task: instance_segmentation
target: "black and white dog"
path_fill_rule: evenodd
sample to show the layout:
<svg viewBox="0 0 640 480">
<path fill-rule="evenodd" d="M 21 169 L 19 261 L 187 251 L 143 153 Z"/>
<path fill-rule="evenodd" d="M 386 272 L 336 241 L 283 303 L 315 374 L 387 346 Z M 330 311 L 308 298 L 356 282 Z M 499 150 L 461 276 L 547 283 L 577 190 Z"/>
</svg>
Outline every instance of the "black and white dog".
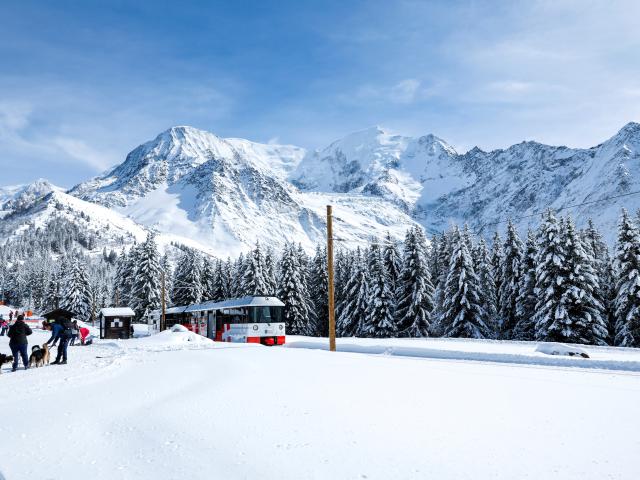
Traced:
<svg viewBox="0 0 640 480">
<path fill-rule="evenodd" d="M 0 375 L 2 372 L 2 366 L 6 363 L 14 362 L 13 361 L 13 356 L 4 354 L 0 354 Z"/>
</svg>

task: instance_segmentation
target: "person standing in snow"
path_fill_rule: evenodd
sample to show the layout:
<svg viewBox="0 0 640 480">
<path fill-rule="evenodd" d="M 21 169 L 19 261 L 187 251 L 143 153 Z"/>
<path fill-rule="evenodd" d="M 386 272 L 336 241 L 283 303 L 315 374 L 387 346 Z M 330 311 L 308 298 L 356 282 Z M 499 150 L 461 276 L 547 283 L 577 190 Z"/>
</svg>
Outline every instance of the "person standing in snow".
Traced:
<svg viewBox="0 0 640 480">
<path fill-rule="evenodd" d="M 69 342 L 72 337 L 73 333 L 73 322 L 69 319 L 58 319 L 56 323 L 61 326 L 61 331 L 59 335 L 60 344 L 58 345 L 56 360 L 51 363 L 55 365 L 60 364 L 67 364 L 67 349 Z"/>
<path fill-rule="evenodd" d="M 78 338 L 79 334 L 79 328 L 77 320 L 74 320 L 72 326 L 72 334 L 70 340 L 70 345 L 73 346 Z"/>
<path fill-rule="evenodd" d="M 2 315 L 0 315 L 0 336 L 4 336 L 6 333 L 9 327 L 9 325 Z"/>
<path fill-rule="evenodd" d="M 64 328 L 62 324 L 63 319 L 57 319 L 51 326 L 52 333 L 50 338 L 49 339 L 46 343 L 51 345 L 52 346 L 56 346 L 56 344 L 60 336 L 60 335 Z"/>
<path fill-rule="evenodd" d="M 28 359 L 28 343 L 27 336 L 31 335 L 32 331 L 28 325 L 24 321 L 24 315 L 18 315 L 15 323 L 9 328 L 8 335 L 10 339 L 9 346 L 12 352 L 14 360 L 13 359 L 12 371 L 16 371 L 17 369 L 19 357 L 21 357 L 25 370 L 29 368 Z"/>
</svg>

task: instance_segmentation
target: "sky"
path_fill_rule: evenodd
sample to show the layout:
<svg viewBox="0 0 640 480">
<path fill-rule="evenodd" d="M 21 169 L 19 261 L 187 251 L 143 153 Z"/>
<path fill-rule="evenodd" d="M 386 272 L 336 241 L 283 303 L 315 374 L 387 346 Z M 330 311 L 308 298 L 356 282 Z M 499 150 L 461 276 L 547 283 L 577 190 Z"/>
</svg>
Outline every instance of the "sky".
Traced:
<svg viewBox="0 0 640 480">
<path fill-rule="evenodd" d="M 640 121 L 640 1 L 614 1 L 349 1 L 163 1 L 23 0 L 0 2 L 0 185 L 12 185 L 44 178 L 68 188 L 122 162 L 129 151 L 174 125 L 189 125 L 214 132 L 220 136 L 321 148 L 349 133 L 375 125 L 409 136 L 433 133 L 463 152 L 476 145 L 485 150 L 504 147 L 525 140 L 576 147 L 592 147 L 613 135 L 629 121 Z"/>
</svg>

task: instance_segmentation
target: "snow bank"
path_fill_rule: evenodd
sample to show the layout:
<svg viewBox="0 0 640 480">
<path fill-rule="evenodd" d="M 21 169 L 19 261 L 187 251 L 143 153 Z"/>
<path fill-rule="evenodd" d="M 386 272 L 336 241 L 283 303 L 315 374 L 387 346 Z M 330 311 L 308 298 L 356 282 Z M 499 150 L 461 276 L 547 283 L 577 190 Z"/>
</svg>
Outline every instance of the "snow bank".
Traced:
<svg viewBox="0 0 640 480">
<path fill-rule="evenodd" d="M 449 360 L 482 362 L 559 367 L 576 367 L 594 369 L 640 372 L 640 350 L 631 348 L 585 346 L 579 347 L 566 345 L 562 348 L 550 343 L 549 352 L 559 351 L 575 352 L 574 355 L 538 351 L 539 345 L 532 342 L 524 342 L 485 340 L 431 338 L 427 339 L 379 339 L 339 338 L 337 342 L 337 351 L 342 352 Z M 298 336 L 287 336 L 286 348 L 328 349 L 328 339 Z M 586 354 L 590 359 L 587 363 L 581 354 Z"/>
</svg>

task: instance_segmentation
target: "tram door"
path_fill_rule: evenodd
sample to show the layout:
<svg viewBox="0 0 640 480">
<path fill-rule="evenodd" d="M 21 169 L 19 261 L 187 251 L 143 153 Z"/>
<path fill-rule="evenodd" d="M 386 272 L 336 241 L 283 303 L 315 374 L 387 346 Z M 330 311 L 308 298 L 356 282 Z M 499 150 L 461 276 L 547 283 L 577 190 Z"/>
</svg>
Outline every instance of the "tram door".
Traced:
<svg viewBox="0 0 640 480">
<path fill-rule="evenodd" d="M 215 340 L 216 334 L 216 316 L 215 311 L 210 311 L 208 312 L 207 321 L 207 337 Z"/>
</svg>

